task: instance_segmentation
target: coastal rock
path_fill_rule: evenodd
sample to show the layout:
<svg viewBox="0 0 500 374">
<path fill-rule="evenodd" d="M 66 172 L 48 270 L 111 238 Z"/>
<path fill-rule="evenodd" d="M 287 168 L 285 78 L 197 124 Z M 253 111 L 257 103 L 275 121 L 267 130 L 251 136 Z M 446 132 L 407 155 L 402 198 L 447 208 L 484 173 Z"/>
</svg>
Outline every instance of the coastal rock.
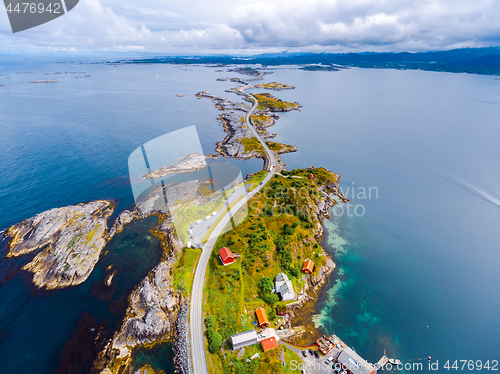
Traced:
<svg viewBox="0 0 500 374">
<path fill-rule="evenodd" d="M 34 284 L 40 288 L 55 289 L 80 284 L 88 278 L 99 258 L 100 254 L 106 243 L 107 220 L 114 210 L 110 201 L 96 201 L 89 203 L 52 209 L 25 220 L 9 228 L 6 234 L 10 239 L 8 257 L 16 257 L 43 248 L 23 269 L 34 273 L 33 280 Z"/>
<path fill-rule="evenodd" d="M 188 318 L 189 308 L 189 304 L 187 300 L 182 305 L 179 315 L 175 323 L 176 340 L 174 346 L 175 355 L 174 359 L 175 365 L 175 374 L 189 374 L 193 372 L 192 364 L 191 349 L 190 331 Z"/>
<path fill-rule="evenodd" d="M 145 179 L 152 179 L 162 177 L 167 175 L 172 174 L 186 173 L 196 171 L 204 168 L 207 166 L 206 161 L 206 156 L 197 154 L 189 155 L 176 164 L 167 166 L 158 170 L 156 170 L 144 176 Z"/>
<path fill-rule="evenodd" d="M 162 216 L 162 220 L 156 228 L 158 235 L 164 238 L 163 244 L 171 249 L 166 259 L 161 261 L 136 288 L 129 297 L 129 304 L 125 318 L 120 329 L 106 347 L 96 362 L 95 367 L 98 371 L 107 370 L 112 373 L 129 373 L 131 369 L 130 360 L 133 348 L 137 346 L 151 344 L 169 339 L 174 331 L 173 326 L 178 316 L 182 300 L 181 295 L 174 291 L 172 274 L 176 259 L 183 247 L 181 242 L 174 234 L 174 227 L 170 216 Z"/>
<path fill-rule="evenodd" d="M 107 240 L 109 241 L 115 234 L 120 232 L 123 230 L 124 226 L 128 225 L 132 221 L 134 217 L 133 213 L 129 212 L 128 210 L 124 210 L 124 211 L 120 213 L 113 226 L 109 231 Z"/>
</svg>

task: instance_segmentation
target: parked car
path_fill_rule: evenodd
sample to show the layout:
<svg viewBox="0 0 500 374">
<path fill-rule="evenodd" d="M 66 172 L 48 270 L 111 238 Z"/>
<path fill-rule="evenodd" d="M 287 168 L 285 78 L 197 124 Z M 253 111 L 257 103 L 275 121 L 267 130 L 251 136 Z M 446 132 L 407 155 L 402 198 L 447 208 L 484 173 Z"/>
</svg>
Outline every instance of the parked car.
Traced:
<svg viewBox="0 0 500 374">
<path fill-rule="evenodd" d="M 313 350 L 311 349 L 309 349 L 309 352 L 312 357 L 313 354 Z"/>
<path fill-rule="evenodd" d="M 316 358 L 319 359 L 320 356 L 319 355 L 318 351 L 314 350 L 316 351 L 313 351 Z"/>
<path fill-rule="evenodd" d="M 325 364 L 328 364 L 334 360 L 332 359 L 334 358 L 330 357 L 325 360 Z"/>
<path fill-rule="evenodd" d="M 307 351 L 303 350 L 301 352 L 303 356 L 303 357 L 307 357 Z"/>
<path fill-rule="evenodd" d="M 260 339 L 266 338 L 265 337 L 265 335 L 262 334 L 257 337 Z"/>
</svg>

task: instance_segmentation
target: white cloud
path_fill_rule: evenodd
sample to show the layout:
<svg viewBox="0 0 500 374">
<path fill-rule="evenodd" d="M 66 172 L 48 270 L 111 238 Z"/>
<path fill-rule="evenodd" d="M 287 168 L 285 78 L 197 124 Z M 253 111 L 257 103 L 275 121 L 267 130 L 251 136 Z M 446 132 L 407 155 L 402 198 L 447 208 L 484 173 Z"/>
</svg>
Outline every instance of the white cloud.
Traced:
<svg viewBox="0 0 500 374">
<path fill-rule="evenodd" d="M 271 2 L 239 1 L 237 6 L 230 0 L 172 2 L 163 0 L 150 0 L 142 6 L 130 0 L 81 0 L 77 7 L 68 14 L 47 24 L 16 34 L 11 34 L 6 15 L 0 18 L 0 50 L 31 48 L 52 48 L 84 50 L 103 50 L 126 51 L 131 50 L 175 53 L 226 52 L 252 52 L 268 50 L 328 51 L 371 50 L 416 50 L 445 49 L 462 46 L 500 45 L 500 2 L 484 0 L 329 0 L 323 1 L 275 0 Z"/>
</svg>

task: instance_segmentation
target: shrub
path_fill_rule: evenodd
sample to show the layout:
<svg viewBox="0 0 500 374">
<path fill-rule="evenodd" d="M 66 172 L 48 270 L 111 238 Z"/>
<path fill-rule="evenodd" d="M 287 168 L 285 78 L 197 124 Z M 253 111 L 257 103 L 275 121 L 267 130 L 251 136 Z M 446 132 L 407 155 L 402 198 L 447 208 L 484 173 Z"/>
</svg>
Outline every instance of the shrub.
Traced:
<svg viewBox="0 0 500 374">
<path fill-rule="evenodd" d="M 208 348 L 211 353 L 215 353 L 216 352 L 221 348 L 222 344 L 222 339 L 223 341 L 221 334 L 217 332 L 214 332 L 209 340 L 209 346 Z"/>
<path fill-rule="evenodd" d="M 259 288 L 259 292 L 260 294 L 264 294 L 272 292 L 273 286 L 273 280 L 269 277 L 263 277 L 259 282 L 258 286 Z"/>
<path fill-rule="evenodd" d="M 211 315 L 210 315 L 206 317 L 205 321 L 205 325 L 207 329 L 211 329 L 209 328 L 215 329 L 216 325 L 216 320 L 215 316 Z"/>
</svg>

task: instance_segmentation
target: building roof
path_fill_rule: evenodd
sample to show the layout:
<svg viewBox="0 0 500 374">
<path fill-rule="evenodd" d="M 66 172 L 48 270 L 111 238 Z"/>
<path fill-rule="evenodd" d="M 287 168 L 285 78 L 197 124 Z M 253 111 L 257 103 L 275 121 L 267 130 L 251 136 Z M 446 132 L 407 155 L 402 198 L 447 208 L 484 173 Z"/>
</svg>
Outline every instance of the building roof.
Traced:
<svg viewBox="0 0 500 374">
<path fill-rule="evenodd" d="M 267 315 L 264 309 L 265 308 L 259 307 L 261 308 L 256 309 L 256 313 L 259 325 L 260 326 L 264 325 L 262 324 L 266 324 L 270 325 Z"/>
<path fill-rule="evenodd" d="M 371 364 L 367 362 L 363 359 L 355 352 L 351 348 L 347 347 L 343 350 L 342 350 L 337 359 L 341 363 L 351 372 L 354 374 L 369 374 L 375 372 L 375 367 Z"/>
<path fill-rule="evenodd" d="M 242 343 L 244 343 L 254 341 L 256 342 L 257 338 L 257 332 L 254 330 L 250 330 L 248 331 L 236 334 L 231 336 L 231 340 L 233 347 Z"/>
<path fill-rule="evenodd" d="M 295 294 L 293 288 L 292 282 L 291 281 L 287 281 L 281 285 L 278 291 L 282 296 L 288 293 L 290 293 Z"/>
<path fill-rule="evenodd" d="M 309 270 L 307 271 L 312 272 L 314 268 L 314 262 L 312 260 L 308 259 L 304 262 L 303 268 L 302 266 L 302 271 L 304 271 Z"/>
<path fill-rule="evenodd" d="M 282 273 L 279 273 L 276 277 L 276 283 L 281 282 L 285 282 L 289 280 L 289 279 L 286 274 Z"/>
<path fill-rule="evenodd" d="M 278 343 L 275 337 L 273 336 L 274 337 L 267 338 L 262 340 L 261 343 L 262 349 L 266 352 L 270 350 L 274 349 L 278 347 Z"/>
<path fill-rule="evenodd" d="M 222 247 L 219 252 L 219 255 L 222 261 L 225 262 L 228 260 L 234 260 L 234 256 L 232 252 L 227 248 L 226 247 Z"/>
</svg>

